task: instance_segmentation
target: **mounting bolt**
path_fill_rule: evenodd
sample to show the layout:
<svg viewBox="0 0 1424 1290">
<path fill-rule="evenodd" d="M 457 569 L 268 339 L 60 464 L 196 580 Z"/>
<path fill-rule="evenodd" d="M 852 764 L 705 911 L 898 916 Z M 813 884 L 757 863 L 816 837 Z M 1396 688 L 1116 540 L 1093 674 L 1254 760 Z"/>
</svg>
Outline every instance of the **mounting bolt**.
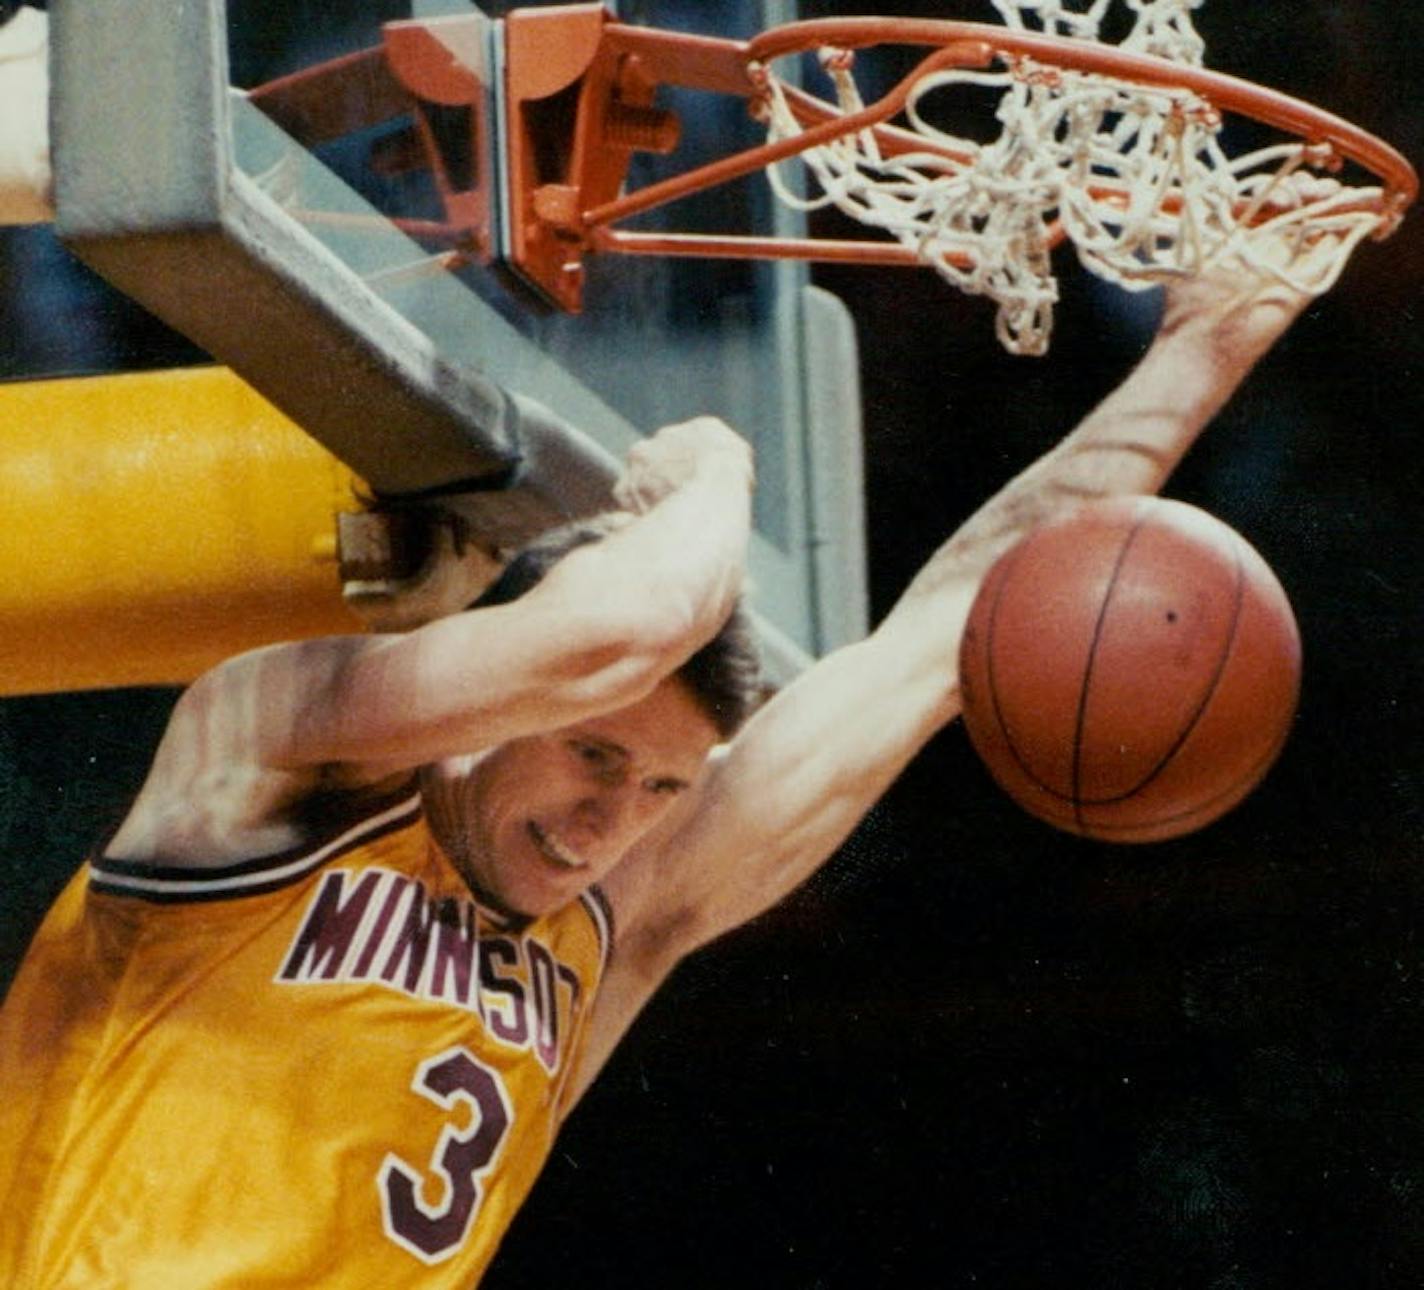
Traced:
<svg viewBox="0 0 1424 1290">
<path fill-rule="evenodd" d="M 634 106 L 616 100 L 609 103 L 605 121 L 605 136 L 608 143 L 614 146 L 666 155 L 678 146 L 681 131 L 680 122 L 675 113 L 662 109 Z"/>
<path fill-rule="evenodd" d="M 545 184 L 535 190 L 532 200 L 534 215 L 543 223 L 562 230 L 576 230 L 580 223 L 579 190 L 571 185 Z"/>
</svg>

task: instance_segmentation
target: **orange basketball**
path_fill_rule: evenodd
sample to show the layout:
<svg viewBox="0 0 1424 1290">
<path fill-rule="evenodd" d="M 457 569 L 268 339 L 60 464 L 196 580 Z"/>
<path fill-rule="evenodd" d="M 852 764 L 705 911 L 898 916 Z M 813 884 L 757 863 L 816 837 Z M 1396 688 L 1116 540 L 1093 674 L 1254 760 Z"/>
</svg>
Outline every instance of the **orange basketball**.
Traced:
<svg viewBox="0 0 1424 1290">
<path fill-rule="evenodd" d="M 1300 639 L 1287 597 L 1265 560 L 1232 529 L 1198 508 L 1161 498 L 1121 497 L 1084 505 L 1030 532 L 992 567 L 978 594 L 961 644 L 960 665 L 965 721 L 974 746 L 997 782 L 1031 814 L 1070 832 L 1111 842 L 1145 842 L 1173 838 L 1204 826 L 1237 804 L 1261 780 L 1283 746 L 1296 708 L 1300 670 Z"/>
</svg>

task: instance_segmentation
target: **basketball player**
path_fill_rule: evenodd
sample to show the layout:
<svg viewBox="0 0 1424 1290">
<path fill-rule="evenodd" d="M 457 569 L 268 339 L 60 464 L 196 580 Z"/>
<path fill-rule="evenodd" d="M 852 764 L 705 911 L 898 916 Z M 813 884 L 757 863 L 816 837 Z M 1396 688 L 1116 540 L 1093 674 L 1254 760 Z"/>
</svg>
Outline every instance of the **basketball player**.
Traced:
<svg viewBox="0 0 1424 1290">
<path fill-rule="evenodd" d="M 715 419 L 668 427 L 632 452 L 618 495 L 633 517 L 572 536 L 511 574 L 497 601 L 410 632 L 280 645 L 236 658 L 198 680 L 180 700 L 133 809 L 47 916 L 0 1017 L 0 1263 L 10 1287 L 468 1286 L 478 1279 L 550 1150 L 556 1131 L 641 1008 L 682 957 L 780 900 L 828 857 L 928 738 L 957 714 L 956 648 L 977 584 L 993 559 L 1038 520 L 1084 497 L 1157 490 L 1186 449 L 1304 302 L 1278 285 L 1237 280 L 1180 283 L 1145 360 L 1072 434 L 989 501 L 934 555 L 873 635 L 818 662 L 731 735 L 745 705 L 744 664 L 730 619 L 742 581 L 752 470 L 745 444 Z"/>
</svg>

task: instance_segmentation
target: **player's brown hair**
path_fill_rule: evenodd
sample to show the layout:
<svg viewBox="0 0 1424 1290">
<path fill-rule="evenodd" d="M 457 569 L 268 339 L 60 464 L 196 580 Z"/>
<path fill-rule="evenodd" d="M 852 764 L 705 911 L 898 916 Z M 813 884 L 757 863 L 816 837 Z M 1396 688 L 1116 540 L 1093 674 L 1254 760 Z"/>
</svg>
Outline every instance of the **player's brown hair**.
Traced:
<svg viewBox="0 0 1424 1290">
<path fill-rule="evenodd" d="M 715 637 L 690 657 L 676 672 L 711 719 L 724 739 L 735 733 L 759 703 L 764 693 L 759 661 L 749 619 L 740 602 Z M 512 557 L 497 578 L 467 608 L 476 609 L 512 602 L 536 586 L 556 563 L 576 548 L 602 540 L 629 520 L 625 513 L 614 512 L 578 521 L 547 531 Z"/>
</svg>

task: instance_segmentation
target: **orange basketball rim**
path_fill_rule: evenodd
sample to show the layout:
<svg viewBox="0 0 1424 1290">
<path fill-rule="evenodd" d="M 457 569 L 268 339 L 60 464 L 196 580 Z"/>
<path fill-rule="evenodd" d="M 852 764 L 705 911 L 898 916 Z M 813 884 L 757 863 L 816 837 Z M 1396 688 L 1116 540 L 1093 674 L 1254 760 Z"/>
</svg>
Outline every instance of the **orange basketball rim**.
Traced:
<svg viewBox="0 0 1424 1290">
<path fill-rule="evenodd" d="M 461 191 L 450 183 L 438 143 L 424 140 L 445 201 L 446 225 L 419 230 L 488 258 L 496 253 L 559 308 L 575 312 L 580 308 L 585 257 L 590 253 L 844 261 L 875 265 L 917 265 L 935 257 L 948 276 L 971 271 L 989 254 L 978 232 L 856 239 L 762 236 L 753 231 L 636 231 L 626 221 L 706 189 L 800 158 L 824 157 L 852 139 L 860 150 L 846 172 L 921 163 L 951 182 L 975 164 L 980 148 L 904 122 L 927 85 L 946 75 L 995 73 L 1025 85 L 1051 85 L 1056 77 L 1086 77 L 1137 96 L 1167 135 L 1227 114 L 1250 118 L 1290 139 L 1284 160 L 1230 202 L 1229 218 L 1249 229 L 1281 214 L 1282 178 L 1298 168 L 1331 175 L 1352 168 L 1368 178 L 1363 186 L 1294 191 L 1287 217 L 1303 245 L 1328 235 L 1341 242 L 1341 254 L 1306 288 L 1325 290 L 1359 239 L 1388 237 L 1418 193 L 1416 172 L 1396 149 L 1350 122 L 1285 94 L 1191 64 L 1074 37 L 960 21 L 873 17 L 802 20 L 741 40 L 655 29 L 617 21 L 599 2 L 514 10 L 500 23 L 498 57 L 475 56 L 463 17 L 396 21 L 383 28 L 385 69 L 404 92 L 427 102 L 474 107 L 474 130 L 491 133 L 499 147 L 503 211 L 492 211 L 488 189 Z M 636 151 L 675 154 L 681 122 L 656 100 L 662 85 L 745 99 L 752 114 L 774 126 L 767 141 L 628 192 L 629 160 Z M 817 50 L 836 76 L 853 63 L 855 52 L 878 46 L 912 47 L 926 51 L 912 71 L 872 103 L 817 97 L 777 73 L 775 64 Z M 1133 279 L 1132 260 L 1150 240 L 1179 239 L 1178 226 L 1200 221 L 1188 208 L 1198 181 L 1190 175 L 1160 185 L 1139 225 L 1148 230 L 1107 276 Z M 1084 191 L 1115 239 L 1123 240 L 1114 212 L 1141 208 L 1144 197 L 1111 171 L 1092 176 Z M 1080 235 L 1056 209 L 1030 239 L 1043 250 Z M 1195 261 L 1170 262 L 1157 275 L 1195 271 Z M 504 222 L 496 238 L 487 226 Z"/>
</svg>

